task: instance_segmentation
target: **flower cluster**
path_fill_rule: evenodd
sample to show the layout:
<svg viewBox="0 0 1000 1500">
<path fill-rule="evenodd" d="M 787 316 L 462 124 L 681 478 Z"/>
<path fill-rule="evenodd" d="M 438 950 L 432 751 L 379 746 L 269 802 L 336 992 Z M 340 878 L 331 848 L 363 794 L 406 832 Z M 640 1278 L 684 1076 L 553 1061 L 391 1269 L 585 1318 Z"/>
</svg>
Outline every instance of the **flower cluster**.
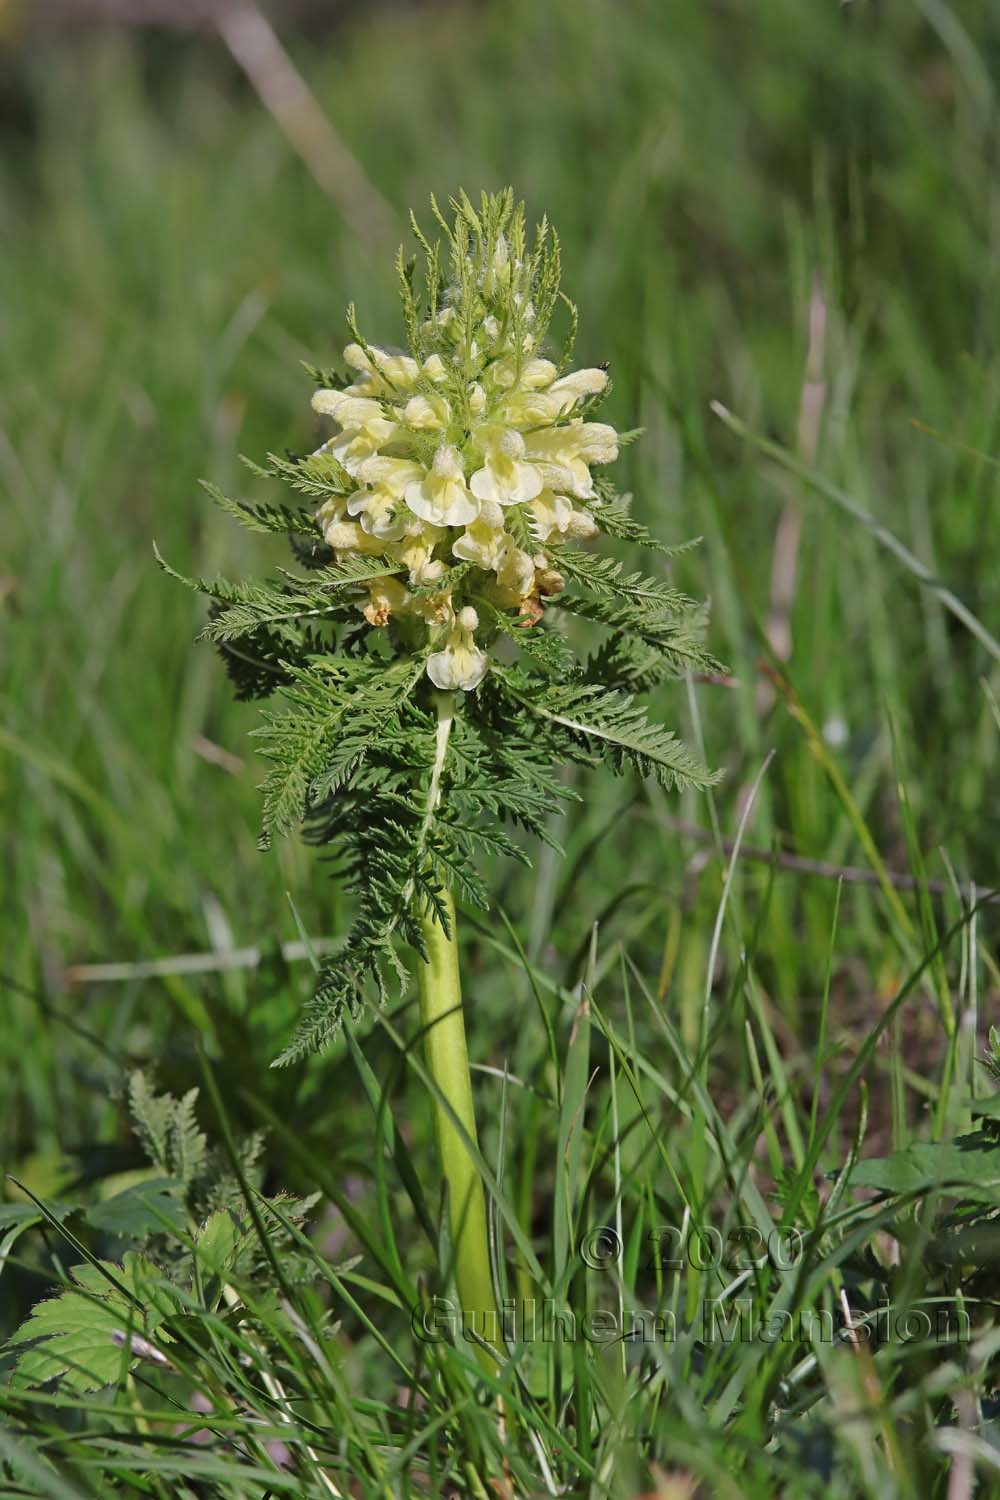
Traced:
<svg viewBox="0 0 1000 1500">
<path fill-rule="evenodd" d="M 512 245 L 502 228 L 463 248 L 456 279 L 442 294 L 430 317 L 412 327 L 411 353 L 392 353 L 359 340 L 348 345 L 343 357 L 354 377 L 347 386 L 317 390 L 312 407 L 335 422 L 338 431 L 318 452 L 334 459 L 349 481 L 319 508 L 318 521 L 338 560 L 359 555 L 386 557 L 399 572 L 372 580 L 363 613 L 372 625 L 424 622 L 433 645 L 426 672 L 438 688 L 472 690 L 483 679 L 489 660 L 477 637 L 484 602 L 529 626 L 541 618 L 545 599 L 561 592 L 565 581 L 545 549 L 550 544 L 594 535 L 601 501 L 590 468 L 616 459 L 619 439 L 613 428 L 588 416 L 609 382 L 605 369 L 587 368 L 564 373 L 540 352 L 545 329 L 531 298 L 540 260 L 524 251 L 522 230 L 515 220 Z M 488 645 L 490 631 L 484 621 L 480 641 Z"/>
</svg>

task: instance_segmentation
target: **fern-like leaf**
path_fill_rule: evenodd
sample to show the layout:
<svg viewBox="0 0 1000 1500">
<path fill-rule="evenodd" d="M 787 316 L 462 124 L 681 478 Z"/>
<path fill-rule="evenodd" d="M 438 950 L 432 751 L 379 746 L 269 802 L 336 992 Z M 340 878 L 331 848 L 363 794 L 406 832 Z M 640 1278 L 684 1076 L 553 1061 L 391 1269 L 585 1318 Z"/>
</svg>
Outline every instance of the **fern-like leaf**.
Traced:
<svg viewBox="0 0 1000 1500">
<path fill-rule="evenodd" d="M 172 1175 L 188 1189 L 194 1184 L 204 1169 L 207 1150 L 207 1138 L 198 1126 L 196 1112 L 198 1089 L 194 1087 L 173 1103 L 168 1146 L 168 1166 Z"/>
<path fill-rule="evenodd" d="M 280 505 L 257 503 L 238 500 L 227 496 L 215 485 L 203 480 L 201 486 L 216 505 L 251 531 L 260 534 L 279 534 L 304 536 L 314 541 L 320 539 L 321 534 L 313 513 L 304 509 Z"/>
<path fill-rule="evenodd" d="M 565 687 L 542 696 L 534 694 L 510 674 L 503 674 L 507 693 L 541 720 L 573 739 L 601 747 L 619 771 L 629 764 L 643 776 L 652 775 L 667 789 L 689 786 L 706 788 L 718 781 L 718 774 L 710 773 L 670 730 L 650 722 L 644 709 L 628 694 L 591 684 Z"/>
<path fill-rule="evenodd" d="M 327 672 L 289 668 L 292 683 L 282 693 L 293 709 L 285 715 L 266 714 L 263 726 L 254 732 L 262 754 L 274 764 L 264 785 L 263 843 L 296 827 L 314 804 L 331 795 L 385 733 L 424 672 L 422 659 L 407 658 L 392 664 L 371 658 L 357 662 L 353 668 Z"/>
<path fill-rule="evenodd" d="M 694 602 L 682 593 L 657 580 L 638 573 L 627 573 L 623 563 L 609 556 L 578 551 L 562 545 L 549 544 L 547 549 L 559 571 L 565 576 L 603 598 L 624 600 L 645 610 L 651 618 L 676 617 L 695 607 Z"/>
<path fill-rule="evenodd" d="M 139 1068 L 130 1075 L 128 1089 L 128 1103 L 133 1126 L 151 1163 L 166 1173 L 170 1172 L 170 1139 L 174 1102 L 169 1095 L 159 1095 L 154 1092 L 146 1076 Z"/>
</svg>

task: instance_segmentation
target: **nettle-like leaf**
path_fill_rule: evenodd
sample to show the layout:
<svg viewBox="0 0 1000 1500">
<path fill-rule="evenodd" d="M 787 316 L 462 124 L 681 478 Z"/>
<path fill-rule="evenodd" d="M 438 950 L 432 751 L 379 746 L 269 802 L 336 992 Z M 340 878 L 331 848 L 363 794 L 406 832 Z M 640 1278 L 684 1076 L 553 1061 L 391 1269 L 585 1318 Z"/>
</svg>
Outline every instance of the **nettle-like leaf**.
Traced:
<svg viewBox="0 0 1000 1500">
<path fill-rule="evenodd" d="M 105 1233 L 139 1242 L 163 1233 L 181 1234 L 186 1228 L 184 1204 L 184 1183 L 175 1178 L 150 1178 L 134 1184 L 88 1208 L 86 1217 L 89 1224 Z"/>
<path fill-rule="evenodd" d="M 402 943 L 421 951 L 423 921 L 443 914 L 446 890 L 486 907 L 483 857 L 528 857 L 523 837 L 551 842 L 552 809 L 573 796 L 560 772 L 565 762 L 651 777 L 667 788 L 710 786 L 714 777 L 669 729 L 651 720 L 638 695 L 669 678 L 722 670 L 704 645 L 706 613 L 670 581 L 579 544 L 603 535 L 664 560 L 674 555 L 636 518 L 605 472 L 632 433 L 618 433 L 598 416 L 609 389 L 607 366 L 572 369 L 577 312 L 562 290 L 559 242 L 545 220 L 532 233 L 510 190 L 474 202 L 460 193 L 448 218 L 434 201 L 432 235 L 411 222 L 419 257 L 400 252 L 396 265 L 406 349 L 398 354 L 369 340 L 348 308 L 347 374 L 313 369 L 315 413 L 335 428 L 312 454 L 271 456 L 253 474 L 281 481 L 312 505 L 234 500 L 209 487 L 214 503 L 255 532 L 288 536 L 301 569 L 260 580 L 182 579 L 212 601 L 204 636 L 220 651 L 239 698 L 277 696 L 254 741 L 269 767 L 263 786 L 262 845 L 302 827 L 309 842 L 332 851 L 337 877 L 356 899 L 355 921 L 343 945 L 322 967 L 314 995 L 279 1061 L 291 1062 L 329 1043 L 342 1023 L 407 982 L 397 951 Z"/>
<path fill-rule="evenodd" d="M 903 1194 L 930 1188 L 946 1189 L 953 1186 L 981 1189 L 990 1192 L 994 1202 L 1000 1185 L 1000 1143 L 984 1132 L 946 1142 L 914 1142 L 886 1158 L 860 1160 L 851 1167 L 850 1182 L 851 1187 L 874 1189 L 888 1193 Z"/>
<path fill-rule="evenodd" d="M 57 1294 L 39 1303 L 7 1345 L 18 1352 L 11 1380 L 13 1388 L 38 1386 L 56 1380 L 67 1389 L 83 1393 L 115 1383 L 142 1358 L 167 1363 L 170 1337 L 159 1329 L 165 1318 L 176 1310 L 176 1303 L 160 1272 L 147 1258 L 129 1251 L 120 1266 L 107 1262 L 88 1263 L 72 1269 L 70 1283 Z"/>
<path fill-rule="evenodd" d="M 152 1168 L 170 1176 L 148 1176 L 83 1211 L 91 1227 L 134 1243 L 120 1263 L 96 1260 L 72 1268 L 64 1286 L 37 1305 L 6 1346 L 15 1359 L 9 1380 L 16 1389 L 54 1382 L 77 1393 L 94 1390 L 121 1380 L 138 1361 L 169 1368 L 174 1318 L 189 1312 L 192 1294 L 221 1298 L 225 1284 L 240 1277 L 266 1285 L 273 1256 L 280 1256 L 284 1285 L 315 1281 L 316 1259 L 301 1252 L 301 1228 L 320 1197 L 265 1196 L 259 1191 L 263 1135 L 256 1131 L 235 1146 L 236 1162 L 220 1149 L 209 1150 L 196 1118 L 198 1090 L 179 1096 L 157 1092 L 143 1072 L 135 1071 L 129 1079 L 128 1100 L 132 1124 Z M 48 1207 L 44 1213 L 29 1204 L 0 1207 L 0 1255 L 8 1253 L 18 1234 L 47 1217 L 60 1223 L 74 1208 L 64 1205 Z"/>
</svg>

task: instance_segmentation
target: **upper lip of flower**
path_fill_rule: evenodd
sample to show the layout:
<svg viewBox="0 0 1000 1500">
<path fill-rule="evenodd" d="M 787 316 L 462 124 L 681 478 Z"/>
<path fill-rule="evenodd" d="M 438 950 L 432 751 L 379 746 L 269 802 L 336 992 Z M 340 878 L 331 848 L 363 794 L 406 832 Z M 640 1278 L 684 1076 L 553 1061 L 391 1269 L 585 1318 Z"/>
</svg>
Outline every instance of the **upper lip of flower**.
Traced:
<svg viewBox="0 0 1000 1500">
<path fill-rule="evenodd" d="M 414 460 L 378 454 L 374 454 L 360 465 L 357 476 L 363 484 L 374 489 L 383 489 L 398 497 L 403 495 L 408 485 L 422 478 L 425 468 Z"/>
</svg>

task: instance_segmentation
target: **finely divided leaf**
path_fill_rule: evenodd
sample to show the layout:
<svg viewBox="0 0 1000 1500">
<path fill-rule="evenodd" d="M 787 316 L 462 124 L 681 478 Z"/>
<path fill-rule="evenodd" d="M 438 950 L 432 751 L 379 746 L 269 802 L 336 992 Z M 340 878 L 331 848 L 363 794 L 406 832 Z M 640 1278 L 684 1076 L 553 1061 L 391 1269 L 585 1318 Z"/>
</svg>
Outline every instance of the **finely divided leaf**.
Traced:
<svg viewBox="0 0 1000 1500">
<path fill-rule="evenodd" d="M 203 480 L 201 486 L 219 508 L 239 521 L 251 531 L 260 534 L 295 534 L 307 537 L 314 541 L 321 540 L 321 533 L 313 513 L 300 507 L 294 509 L 284 505 L 275 505 L 242 501 L 228 497 L 215 485 Z"/>
<path fill-rule="evenodd" d="M 349 942 L 346 948 L 334 958 L 326 961 L 320 971 L 314 995 L 307 1003 L 289 1042 L 272 1066 L 285 1066 L 323 1049 L 336 1037 L 346 1017 L 357 1021 L 364 1010 L 366 985 L 373 984 L 380 1003 L 384 1003 L 388 993 L 385 978 L 385 967 L 393 963 L 389 942 L 373 941 L 363 937 Z"/>
<path fill-rule="evenodd" d="M 254 733 L 262 753 L 274 766 L 264 783 L 263 840 L 289 832 L 302 821 L 311 806 L 329 796 L 382 739 L 423 673 L 423 660 L 414 657 L 388 664 L 379 658 L 363 658 L 329 673 L 289 667 L 292 683 L 281 694 L 293 707 L 287 715 L 266 714 L 263 726 Z"/>
<path fill-rule="evenodd" d="M 579 672 L 579 663 L 571 646 L 560 634 L 527 617 L 516 621 L 498 609 L 488 608 L 488 622 L 514 642 L 520 651 L 530 658 L 534 665 L 546 676 L 564 678 Z"/>
<path fill-rule="evenodd" d="M 251 471 L 262 477 L 279 477 L 299 492 L 316 499 L 349 494 L 355 487 L 354 482 L 332 454 L 321 451 L 307 455 L 282 458 L 272 453 L 268 455 L 266 468 L 248 462 Z"/>
<path fill-rule="evenodd" d="M 383 558 L 357 557 L 325 567 L 310 579 L 300 579 L 291 575 L 279 585 L 264 581 L 235 586 L 227 585 L 228 594 L 219 591 L 225 583 L 220 579 L 202 590 L 228 605 L 209 620 L 202 633 L 202 638 L 218 642 L 231 641 L 266 626 L 308 619 L 329 617 L 336 612 L 344 613 L 345 602 L 340 596 L 341 591 L 350 591 L 373 579 L 402 572 L 402 567 Z"/>
<path fill-rule="evenodd" d="M 650 533 L 648 529 L 632 515 L 629 496 L 618 495 L 608 487 L 607 491 L 599 484 L 598 489 L 607 496 L 600 505 L 594 504 L 590 509 L 590 513 L 602 532 L 615 538 L 642 546 L 671 558 L 681 555 L 698 545 L 700 538 L 695 538 L 677 545 L 667 546 Z"/>
<path fill-rule="evenodd" d="M 627 763 L 643 775 L 654 775 L 661 785 L 669 789 L 691 785 L 704 788 L 718 781 L 670 730 L 649 721 L 645 711 L 630 695 L 597 685 L 569 686 L 536 696 L 515 680 L 512 674 L 504 674 L 506 688 L 514 698 L 545 723 L 608 754 L 618 771 Z"/>
<path fill-rule="evenodd" d="M 578 551 L 561 545 L 548 544 L 546 550 L 561 573 L 603 598 L 626 600 L 645 609 L 651 617 L 678 616 L 695 607 L 695 603 L 682 593 L 655 579 L 636 573 L 627 573 L 622 562 L 604 555 Z"/>
</svg>

